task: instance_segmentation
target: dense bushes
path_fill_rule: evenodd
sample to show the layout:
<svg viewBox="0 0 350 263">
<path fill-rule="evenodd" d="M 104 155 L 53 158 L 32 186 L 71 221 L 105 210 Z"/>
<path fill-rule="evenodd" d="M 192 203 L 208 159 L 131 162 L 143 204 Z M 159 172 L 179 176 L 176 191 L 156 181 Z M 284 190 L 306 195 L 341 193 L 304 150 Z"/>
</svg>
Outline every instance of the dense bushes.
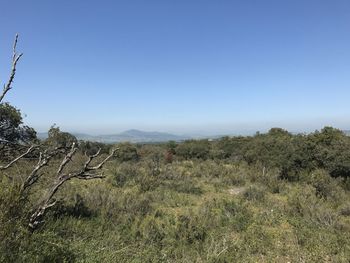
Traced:
<svg viewBox="0 0 350 263">
<path fill-rule="evenodd" d="M 294 135 L 279 129 L 274 129 L 266 134 L 257 134 L 251 137 L 228 137 L 213 141 L 193 141 L 175 144 L 140 145 L 126 144 L 119 145 L 121 150 L 115 159 L 106 166 L 107 179 L 101 181 L 71 182 L 65 186 L 57 196 L 57 204 L 48 213 L 44 227 L 33 234 L 26 227 L 29 212 L 41 197 L 50 180 L 49 175 L 55 172 L 47 169 L 27 200 L 18 199 L 18 182 L 4 177 L 0 182 L 0 262 L 258 262 L 318 262 L 333 258 L 335 262 L 348 262 L 350 258 L 348 247 L 350 243 L 350 195 L 344 173 L 335 178 L 334 171 L 347 166 L 346 162 L 348 137 L 336 130 L 327 128 L 309 135 Z M 30 160 L 26 160 L 7 171 L 5 175 L 26 174 Z M 107 151 L 110 146 L 95 143 L 78 142 L 86 152 L 93 153 L 100 145 Z M 82 151 L 71 165 L 78 165 L 84 160 Z M 167 152 L 172 154 L 171 163 L 167 158 Z"/>
<path fill-rule="evenodd" d="M 208 159 L 211 146 L 210 142 L 207 140 L 199 140 L 197 141 L 193 140 L 189 140 L 191 141 L 186 141 L 178 145 L 175 150 L 177 155 L 184 158 L 185 159 L 191 159 L 195 158 L 202 159 Z"/>
<path fill-rule="evenodd" d="M 159 163 L 170 163 L 177 160 L 231 160 L 233 163 L 245 161 L 250 165 L 259 166 L 266 171 L 278 168 L 280 178 L 292 181 L 299 180 L 302 173 L 311 171 L 317 169 L 323 169 L 330 173 L 331 176 L 346 178 L 350 176 L 350 138 L 339 130 L 330 127 L 326 127 L 321 130 L 307 135 L 303 134 L 294 135 L 280 128 L 274 128 L 265 134 L 258 133 L 254 136 L 240 137 L 224 137 L 214 141 L 204 140 L 191 140 L 180 143 L 170 142 L 166 144 L 152 145 L 134 145 L 127 143 L 120 144 L 117 156 L 120 161 L 139 160 L 148 160 L 148 165 L 152 167 L 154 173 L 158 173 Z M 93 144 L 86 142 L 80 142 L 88 151 Z"/>
<path fill-rule="evenodd" d="M 230 159 L 233 161 L 239 161 L 243 160 L 252 165 L 258 164 L 267 169 L 279 168 L 280 172 L 280 177 L 291 181 L 298 180 L 301 172 L 306 171 L 310 171 L 318 168 L 327 170 L 334 177 L 341 177 L 345 178 L 350 176 L 350 138 L 341 131 L 330 127 L 325 127 L 321 131 L 317 131 L 308 135 L 300 134 L 294 135 L 282 129 L 276 128 L 271 129 L 268 133 L 264 134 L 257 133 L 256 135 L 249 137 L 226 137 L 210 142 L 207 140 L 196 140 L 187 141 L 178 145 L 175 149 L 175 155 L 181 159 L 200 159 L 204 160 L 209 159 Z"/>
</svg>

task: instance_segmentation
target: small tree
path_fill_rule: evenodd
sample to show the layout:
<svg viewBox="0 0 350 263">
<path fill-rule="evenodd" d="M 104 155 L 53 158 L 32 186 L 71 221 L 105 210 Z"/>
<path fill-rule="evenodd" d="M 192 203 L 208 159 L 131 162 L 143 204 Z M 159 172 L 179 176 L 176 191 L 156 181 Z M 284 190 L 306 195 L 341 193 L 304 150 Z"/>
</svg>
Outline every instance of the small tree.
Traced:
<svg viewBox="0 0 350 263">
<path fill-rule="evenodd" d="M 67 132 L 62 132 L 59 127 L 55 127 L 55 125 L 52 125 L 48 132 L 48 137 L 45 141 L 45 142 L 46 145 L 55 148 L 53 147 L 69 148 L 73 143 L 77 144 L 78 142 L 77 138 L 71 134 Z"/>
<path fill-rule="evenodd" d="M 8 142 L 13 142 L 20 143 L 18 142 L 27 143 L 33 142 L 36 138 L 36 133 L 34 129 L 23 125 L 23 122 L 20 110 L 19 110 L 12 106 L 8 103 L 0 103 L 0 137 L 3 142 L 7 141 Z"/>
</svg>

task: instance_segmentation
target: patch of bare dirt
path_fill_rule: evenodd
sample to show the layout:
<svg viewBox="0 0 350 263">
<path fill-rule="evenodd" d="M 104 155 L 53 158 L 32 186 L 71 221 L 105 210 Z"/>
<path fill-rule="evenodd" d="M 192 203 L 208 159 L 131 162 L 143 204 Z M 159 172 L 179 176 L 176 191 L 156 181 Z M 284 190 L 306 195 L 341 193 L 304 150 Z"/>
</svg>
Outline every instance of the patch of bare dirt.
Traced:
<svg viewBox="0 0 350 263">
<path fill-rule="evenodd" d="M 229 194 L 233 195 L 237 195 L 241 193 L 245 190 L 245 187 L 236 187 L 228 189 Z"/>
</svg>

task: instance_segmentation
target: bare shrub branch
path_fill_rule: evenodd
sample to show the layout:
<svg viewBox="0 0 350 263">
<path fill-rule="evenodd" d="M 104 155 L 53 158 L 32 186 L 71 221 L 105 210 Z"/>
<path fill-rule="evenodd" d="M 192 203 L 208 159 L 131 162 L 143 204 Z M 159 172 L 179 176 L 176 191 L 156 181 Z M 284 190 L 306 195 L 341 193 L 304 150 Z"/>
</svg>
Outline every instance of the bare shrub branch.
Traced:
<svg viewBox="0 0 350 263">
<path fill-rule="evenodd" d="M 86 180 L 104 178 L 104 174 L 96 173 L 101 170 L 103 166 L 114 154 L 118 149 L 114 149 L 109 155 L 96 166 L 88 166 L 95 158 L 99 156 L 101 149 L 98 150 L 96 154 L 90 155 L 87 160 L 84 164 L 81 170 L 75 172 L 67 173 L 63 173 L 64 169 L 68 163 L 72 161 L 72 158 L 77 151 L 77 147 L 73 144 L 70 151 L 66 155 L 63 159 L 57 171 L 57 177 L 53 185 L 42 203 L 35 211 L 32 215 L 30 219 L 29 226 L 33 231 L 39 227 L 43 222 L 43 218 L 47 209 L 55 205 L 55 201 L 52 201 L 53 197 L 62 185 L 66 182 L 74 178 Z"/>
<path fill-rule="evenodd" d="M 13 82 L 16 72 L 16 67 L 19 60 L 22 57 L 23 53 L 17 54 L 16 47 L 17 47 L 18 35 L 17 33 L 15 39 L 13 46 L 13 47 L 12 66 L 10 76 L 7 82 L 4 86 L 2 93 L 0 96 L 0 103 L 1 103 L 7 92 L 12 88 L 11 86 Z"/>
<path fill-rule="evenodd" d="M 91 166 L 91 163 L 100 155 L 101 149 L 98 150 L 95 154 L 88 156 L 84 164 L 76 171 L 63 173 L 67 169 L 67 165 L 72 162 L 72 159 L 78 150 L 77 144 L 73 142 L 67 154 L 67 148 L 63 147 L 57 147 L 53 150 L 44 145 L 21 145 L 17 143 L 9 141 L 4 138 L 0 138 L 0 143 L 3 145 L 27 147 L 25 152 L 15 158 L 6 165 L 0 166 L 0 170 L 8 169 L 21 160 L 30 153 L 35 150 L 38 152 L 39 156 L 36 164 L 24 181 L 19 189 L 21 198 L 25 199 L 27 196 L 31 188 L 43 174 L 42 169 L 49 164 L 50 160 L 56 157 L 60 154 L 64 153 L 65 155 L 57 169 L 56 176 L 52 185 L 47 194 L 47 195 L 31 216 L 29 220 L 29 227 L 33 232 L 43 222 L 43 218 L 47 209 L 55 205 L 56 201 L 52 199 L 56 193 L 64 183 L 74 178 L 85 180 L 104 178 L 104 176 L 101 170 L 103 166 L 114 154 L 117 149 L 115 149 L 104 159 L 95 166 Z M 0 95 L 0 102 L 1 104 L 6 94 L 12 89 L 12 85 L 16 72 L 17 64 L 23 54 L 23 53 L 18 54 L 16 50 L 18 38 L 17 34 L 13 45 L 12 66 L 10 75 L 6 84 L 4 85 L 2 93 Z"/>
<path fill-rule="evenodd" d="M 34 150 L 37 146 L 33 145 L 29 147 L 26 152 L 17 157 L 11 161 L 6 165 L 2 166 L 0 166 L 0 170 L 4 170 L 9 168 L 14 164 L 27 155 Z"/>
</svg>

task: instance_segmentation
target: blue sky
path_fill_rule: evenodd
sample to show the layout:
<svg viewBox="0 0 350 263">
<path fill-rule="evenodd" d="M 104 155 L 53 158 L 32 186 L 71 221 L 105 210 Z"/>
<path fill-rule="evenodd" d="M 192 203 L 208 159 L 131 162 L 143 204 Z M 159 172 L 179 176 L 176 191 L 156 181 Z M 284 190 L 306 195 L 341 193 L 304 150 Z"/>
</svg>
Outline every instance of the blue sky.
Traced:
<svg viewBox="0 0 350 263">
<path fill-rule="evenodd" d="M 25 122 L 40 131 L 47 130 L 50 125 L 55 123 L 65 130 L 99 134 L 113 133 L 132 128 L 183 133 L 211 134 L 220 133 L 245 133 L 277 126 L 294 131 L 308 131 L 331 125 L 344 129 L 350 129 L 350 0 L 267 0 L 215 1 L 211 0 L 85 1 L 18 1 L 0 0 L 0 78 L 2 82 L 7 78 L 13 38 L 16 32 L 20 34 L 19 50 L 24 52 L 13 89 L 6 99 L 26 113 Z"/>
</svg>

